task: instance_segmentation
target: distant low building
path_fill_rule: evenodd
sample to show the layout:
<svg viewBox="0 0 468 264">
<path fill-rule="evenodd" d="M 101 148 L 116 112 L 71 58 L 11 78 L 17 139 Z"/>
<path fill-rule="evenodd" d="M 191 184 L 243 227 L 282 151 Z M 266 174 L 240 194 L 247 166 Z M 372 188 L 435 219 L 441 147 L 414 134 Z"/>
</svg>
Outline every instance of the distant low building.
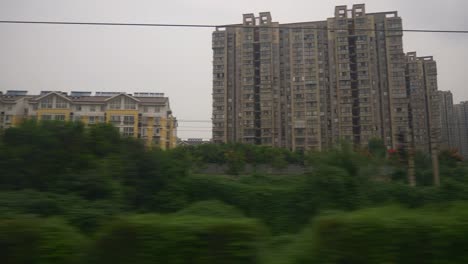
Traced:
<svg viewBox="0 0 468 264">
<path fill-rule="evenodd" d="M 202 138 L 189 138 L 186 140 L 181 140 L 179 143 L 179 145 L 184 146 L 189 146 L 205 144 L 210 143 L 210 141 L 203 140 Z"/>
<path fill-rule="evenodd" d="M 142 93 L 128 94 L 121 92 L 96 92 L 94 96 L 91 92 L 73 92 L 69 94 L 57 91 L 44 91 L 37 95 L 28 95 L 27 91 L 10 90 L 4 94 L 0 94 L 0 129 L 15 126 L 25 119 L 48 120 L 80 121 L 89 126 L 100 123 L 112 123 L 125 136 L 140 138 L 144 140 L 148 146 L 158 146 L 163 149 L 167 149 L 176 147 L 177 131 L 177 120 L 172 114 L 169 103 L 169 99 L 161 93 Z"/>
</svg>

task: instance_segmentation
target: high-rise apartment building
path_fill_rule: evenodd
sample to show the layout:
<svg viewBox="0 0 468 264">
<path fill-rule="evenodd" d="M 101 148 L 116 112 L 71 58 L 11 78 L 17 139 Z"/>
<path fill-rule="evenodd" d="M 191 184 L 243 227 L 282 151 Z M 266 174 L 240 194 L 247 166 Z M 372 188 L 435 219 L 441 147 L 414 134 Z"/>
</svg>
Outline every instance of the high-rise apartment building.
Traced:
<svg viewBox="0 0 468 264">
<path fill-rule="evenodd" d="M 281 130 L 279 64 L 279 34 L 278 23 L 272 22 L 269 13 L 261 13 L 259 20 L 251 14 L 244 15 L 242 27 L 229 27 L 222 31 L 218 29 L 213 35 L 213 48 L 214 54 L 213 67 L 213 142 L 239 142 L 280 146 Z M 255 26 L 258 21 L 260 26 Z"/>
<path fill-rule="evenodd" d="M 453 94 L 449 91 L 438 91 L 437 94 L 438 97 L 437 100 L 439 104 L 440 116 L 440 144 L 442 149 L 452 149 L 457 148 L 456 139 L 456 134 L 454 113 Z"/>
<path fill-rule="evenodd" d="M 455 130 L 455 143 L 458 148 L 459 152 L 464 156 L 462 157 L 468 158 L 468 102 L 460 102 L 459 104 L 455 104 L 453 108 L 454 112 L 454 123 L 451 127 L 451 129 Z"/>
<path fill-rule="evenodd" d="M 409 96 L 406 83 L 406 61 L 402 43 L 402 21 L 396 12 L 367 13 L 363 4 L 349 8 L 337 5 L 334 16 L 324 21 L 283 24 L 272 21 L 270 13 L 265 12 L 256 17 L 252 14 L 244 14 L 242 23 L 218 28 L 213 33 L 213 142 L 240 142 L 285 147 L 293 150 L 324 149 L 344 139 L 358 145 L 366 145 L 371 138 L 382 138 L 388 148 L 395 148 L 409 136 Z"/>
<path fill-rule="evenodd" d="M 326 21 L 298 23 L 282 25 L 280 39 L 280 79 L 282 124 L 282 146 L 295 150 L 306 149 L 313 149 L 320 150 L 328 147 L 333 139 L 330 120 L 332 112 L 330 106 L 329 71 L 328 41 L 326 29 L 327 25 Z"/>
<path fill-rule="evenodd" d="M 39 95 L 28 95 L 26 91 L 8 91 L 0 97 L 0 128 L 6 128 L 20 124 L 23 119 L 49 120 L 80 121 L 88 126 L 100 123 L 111 123 L 125 136 L 143 139 L 148 146 L 158 146 L 164 149 L 175 148 L 177 140 L 177 120 L 172 114 L 169 103 L 169 99 L 160 93 L 134 93 L 133 95 L 119 92 L 96 92 L 94 96 L 89 92 L 73 92 L 69 93 L 44 91 Z"/>
<path fill-rule="evenodd" d="M 407 135 L 408 109 L 408 97 L 406 92 L 405 75 L 405 62 L 402 44 L 402 21 L 396 12 L 366 13 L 364 5 L 354 5 L 350 11 L 346 6 L 338 6 L 335 10 L 335 17 L 328 20 L 329 36 L 331 49 L 330 64 L 333 69 L 331 76 L 331 89 L 334 90 L 335 96 L 332 101 L 336 102 L 337 126 L 338 137 L 359 144 L 366 144 L 370 138 L 381 138 L 387 146 L 395 148 L 398 143 L 398 138 Z"/>
<path fill-rule="evenodd" d="M 409 122 L 410 136 L 407 141 L 412 140 L 416 150 L 427 152 L 439 146 L 441 142 L 442 124 L 442 108 L 446 109 L 441 100 L 444 98 L 443 93 L 438 91 L 437 84 L 437 70 L 436 63 L 432 56 L 421 57 L 417 57 L 416 52 L 411 52 L 406 55 L 407 65 L 406 76 L 408 93 L 410 97 L 410 105 Z M 444 135 L 447 142 L 443 146 L 448 148 L 448 134 Z M 447 133 L 447 127 L 443 130 Z"/>
</svg>

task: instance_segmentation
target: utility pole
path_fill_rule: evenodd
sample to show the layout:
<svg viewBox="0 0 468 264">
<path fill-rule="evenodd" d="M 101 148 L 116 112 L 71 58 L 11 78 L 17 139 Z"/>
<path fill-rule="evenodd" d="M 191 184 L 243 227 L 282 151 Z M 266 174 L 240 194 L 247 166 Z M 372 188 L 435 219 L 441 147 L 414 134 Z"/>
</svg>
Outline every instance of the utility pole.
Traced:
<svg viewBox="0 0 468 264">
<path fill-rule="evenodd" d="M 407 147 L 408 162 L 407 166 L 407 172 L 408 182 L 411 187 L 415 187 L 416 185 L 415 170 L 415 150 L 414 139 L 413 124 L 413 120 L 412 109 L 411 104 L 408 104 L 408 121 L 409 119 L 408 125 L 409 123 L 408 130 L 408 136 L 406 141 L 407 143 L 406 147 Z"/>
<path fill-rule="evenodd" d="M 415 187 L 416 185 L 415 170 L 415 149 L 413 137 L 413 130 L 411 125 L 410 124 L 409 133 L 410 131 L 409 136 L 407 142 L 408 142 L 407 146 L 408 160 L 408 166 L 407 170 L 408 182 L 411 187 Z"/>
<path fill-rule="evenodd" d="M 431 135 L 431 153 L 433 172 L 433 181 L 435 186 L 440 186 L 440 175 L 439 166 L 438 149 L 439 129 L 435 128 L 432 128 Z"/>
<path fill-rule="evenodd" d="M 415 155 L 413 146 L 410 146 L 408 150 L 408 178 L 409 184 L 411 187 L 415 187 L 416 186 L 415 169 L 415 164 L 414 155 Z"/>
<path fill-rule="evenodd" d="M 438 102 L 439 98 L 434 94 L 431 93 L 430 100 L 428 106 L 430 107 L 429 112 L 429 122 L 430 149 L 432 162 L 433 172 L 433 182 L 434 186 L 440 186 L 440 182 L 439 159 L 439 144 L 441 135 L 440 134 L 441 129 L 440 122 L 440 111 Z"/>
</svg>

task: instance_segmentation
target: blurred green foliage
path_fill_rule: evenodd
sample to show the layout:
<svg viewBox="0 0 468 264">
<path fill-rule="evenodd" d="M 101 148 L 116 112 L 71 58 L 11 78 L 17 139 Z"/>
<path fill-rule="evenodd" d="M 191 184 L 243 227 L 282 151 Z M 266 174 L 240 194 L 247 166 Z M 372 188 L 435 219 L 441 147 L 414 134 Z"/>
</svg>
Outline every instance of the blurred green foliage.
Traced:
<svg viewBox="0 0 468 264">
<path fill-rule="evenodd" d="M 153 215 L 135 215 L 117 219 L 108 225 L 97 238 L 89 260 L 94 263 L 165 263 L 169 264 L 176 263 L 193 263 L 197 264 L 208 263 L 258 263 L 258 254 L 261 243 L 265 236 L 265 230 L 254 220 L 238 217 L 231 219 L 184 215 L 171 216 Z"/>
<path fill-rule="evenodd" d="M 466 238 L 468 234 L 468 226 L 466 222 L 468 218 L 468 207 L 466 203 L 456 204 L 440 204 L 436 206 L 410 210 L 397 206 L 390 206 L 360 210 L 349 213 L 334 213 L 326 214 L 315 219 L 310 227 L 303 231 L 289 247 L 288 254 L 284 260 L 280 260 L 276 263 L 379 263 L 468 263 L 468 254 L 464 253 L 468 245 Z"/>
<path fill-rule="evenodd" d="M 466 263 L 468 245 L 462 238 L 467 235 L 468 205 L 468 166 L 454 149 L 440 152 L 441 187 L 432 186 L 431 157 L 417 152 L 415 162 L 417 187 L 408 187 L 405 158 L 388 155 L 382 142 L 373 138 L 367 148 L 356 148 L 344 142 L 334 148 L 320 152 L 292 152 L 284 149 L 253 145 L 231 144 L 190 146 L 164 151 L 157 148 L 149 149 L 136 139 L 123 137 L 112 126 L 103 124 L 86 128 L 79 123 L 27 121 L 18 127 L 0 131 L 0 255 L 4 263 L 274 263 Z M 265 165 L 279 171 L 290 164 L 307 166 L 306 173 L 299 175 L 267 175 L 256 172 L 247 176 L 243 167 Z M 226 175 L 204 175 L 195 173 L 211 162 L 227 168 Z"/>
<path fill-rule="evenodd" d="M 0 255 L 3 263 L 13 264 L 20 263 L 36 263 L 40 264 L 61 263 L 83 263 L 88 241 L 86 238 L 75 229 L 60 219 L 50 218 L 39 218 L 30 216 L 18 215 L 5 217 L 0 220 Z"/>
<path fill-rule="evenodd" d="M 198 216 L 205 217 L 213 217 L 233 219 L 234 218 L 240 218 L 245 217 L 235 206 L 228 205 L 216 200 L 209 200 L 205 201 L 202 201 L 194 203 L 187 207 L 177 212 L 176 214 L 181 216 L 186 215 Z"/>
</svg>

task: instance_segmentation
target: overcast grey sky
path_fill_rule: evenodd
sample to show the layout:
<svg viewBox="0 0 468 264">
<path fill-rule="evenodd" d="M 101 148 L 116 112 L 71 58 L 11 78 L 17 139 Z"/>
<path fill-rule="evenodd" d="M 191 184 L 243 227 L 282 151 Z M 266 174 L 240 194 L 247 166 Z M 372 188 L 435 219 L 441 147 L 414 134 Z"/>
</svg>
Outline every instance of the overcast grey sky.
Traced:
<svg viewBox="0 0 468 264">
<path fill-rule="evenodd" d="M 164 92 L 170 99 L 172 110 L 179 120 L 207 120 L 203 123 L 180 122 L 179 138 L 196 137 L 211 138 L 211 98 L 211 35 L 212 29 L 174 28 L 102 27 L 88 26 L 0 24 L 0 92 L 12 89 L 24 89 L 36 93 L 42 90 L 61 90 L 147 92 Z M 405 29 L 437 29 L 468 30 L 467 16 L 468 0 L 377 0 L 360 1 L 308 0 L 238 0 L 234 1 L 214 0 L 173 0 L 169 1 L 149 0 L 0 0 L 0 20 L 29 20 L 150 23 L 215 24 L 228 24 L 241 23 L 243 13 L 256 13 L 270 11 L 274 20 L 282 23 L 323 20 L 332 16 L 336 5 L 365 3 L 367 12 L 398 11 L 403 20 Z M 404 51 L 417 51 L 420 56 L 433 55 L 438 62 L 439 78 L 439 90 L 452 90 L 456 102 L 468 100 L 468 91 L 465 87 L 468 77 L 468 34 L 404 33 Z"/>
</svg>

